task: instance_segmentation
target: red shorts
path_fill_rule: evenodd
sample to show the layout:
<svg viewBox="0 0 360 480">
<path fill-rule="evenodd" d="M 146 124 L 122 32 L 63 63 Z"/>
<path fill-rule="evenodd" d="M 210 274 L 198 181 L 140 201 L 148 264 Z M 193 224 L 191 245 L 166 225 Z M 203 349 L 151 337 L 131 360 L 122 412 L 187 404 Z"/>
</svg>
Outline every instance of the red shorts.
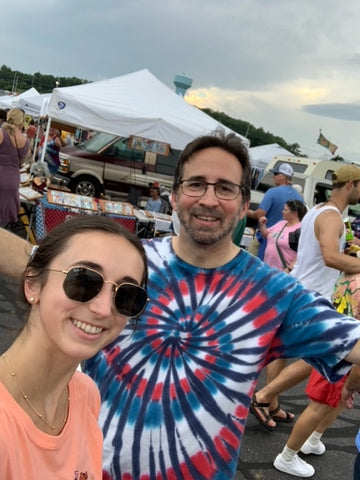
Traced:
<svg viewBox="0 0 360 480">
<path fill-rule="evenodd" d="M 319 403 L 327 405 L 335 408 L 339 405 L 341 398 L 341 394 L 342 388 L 346 380 L 347 376 L 346 374 L 342 379 L 335 383 L 331 383 L 322 376 L 317 370 L 313 369 L 311 374 L 307 385 L 305 390 L 310 399 Z"/>
</svg>

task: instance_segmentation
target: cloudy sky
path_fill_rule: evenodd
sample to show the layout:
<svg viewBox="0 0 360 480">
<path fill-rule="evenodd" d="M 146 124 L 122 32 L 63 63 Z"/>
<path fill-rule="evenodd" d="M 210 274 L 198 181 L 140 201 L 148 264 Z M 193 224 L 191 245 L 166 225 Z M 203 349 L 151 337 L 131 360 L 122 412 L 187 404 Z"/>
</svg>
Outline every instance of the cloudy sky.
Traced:
<svg viewBox="0 0 360 480">
<path fill-rule="evenodd" d="M 309 156 L 329 158 L 328 150 L 316 144 L 320 128 L 325 136 L 339 147 L 336 153 L 348 160 L 360 163 L 360 37 L 359 33 L 360 11 L 360 0 L 192 0 L 16 0 L 2 0 L 0 22 L 1 64 L 28 74 L 37 72 L 58 76 L 73 76 L 92 81 L 118 76 L 147 68 L 160 80 L 172 89 L 175 74 L 184 74 L 194 79 L 186 100 L 201 107 L 206 106 L 243 120 L 283 138 L 289 143 L 299 142 L 303 153 Z"/>
</svg>

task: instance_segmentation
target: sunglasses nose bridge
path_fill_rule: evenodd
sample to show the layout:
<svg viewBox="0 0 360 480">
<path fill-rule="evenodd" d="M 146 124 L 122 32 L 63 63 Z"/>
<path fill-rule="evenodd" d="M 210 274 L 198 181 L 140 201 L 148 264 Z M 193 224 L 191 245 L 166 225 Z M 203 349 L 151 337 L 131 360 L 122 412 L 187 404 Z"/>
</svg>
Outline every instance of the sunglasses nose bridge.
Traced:
<svg viewBox="0 0 360 480">
<path fill-rule="evenodd" d="M 119 287 L 121 286 L 117 284 L 117 283 L 110 280 L 104 280 L 103 278 L 103 285 L 102 289 L 104 289 L 105 284 L 110 284 L 111 292 L 113 299 L 113 301 L 115 301 L 115 297 L 117 293 Z"/>
<path fill-rule="evenodd" d="M 117 284 L 115 282 L 102 280 L 101 288 L 97 289 L 96 295 L 92 296 L 88 301 L 91 309 L 96 312 L 99 317 L 103 317 L 111 315 L 112 310 L 114 307 L 114 298 Z M 110 283 L 111 285 L 110 289 L 105 288 L 105 284 Z"/>
<path fill-rule="evenodd" d="M 104 284 L 108 283 L 112 285 L 112 288 L 113 292 L 116 292 L 117 288 L 118 290 L 119 285 L 117 283 L 110 280 L 104 280 L 103 278 L 103 284 Z"/>
</svg>

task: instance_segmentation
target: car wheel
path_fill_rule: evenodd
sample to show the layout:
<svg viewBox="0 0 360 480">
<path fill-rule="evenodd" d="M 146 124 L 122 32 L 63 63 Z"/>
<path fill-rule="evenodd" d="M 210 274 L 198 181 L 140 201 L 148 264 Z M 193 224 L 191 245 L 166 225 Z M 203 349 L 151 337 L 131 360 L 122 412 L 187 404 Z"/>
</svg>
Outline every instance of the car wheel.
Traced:
<svg viewBox="0 0 360 480">
<path fill-rule="evenodd" d="M 99 197 L 102 191 L 101 185 L 99 181 L 93 177 L 89 176 L 80 176 L 75 178 L 71 181 L 71 185 L 70 187 L 73 192 L 77 194 L 86 196 L 95 197 Z"/>
</svg>

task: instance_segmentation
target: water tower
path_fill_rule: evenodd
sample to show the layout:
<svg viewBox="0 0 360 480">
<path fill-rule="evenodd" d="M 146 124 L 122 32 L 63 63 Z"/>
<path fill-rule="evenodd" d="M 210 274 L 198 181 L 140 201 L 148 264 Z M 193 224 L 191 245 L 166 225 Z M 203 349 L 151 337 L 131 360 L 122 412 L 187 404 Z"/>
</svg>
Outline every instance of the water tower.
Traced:
<svg viewBox="0 0 360 480">
<path fill-rule="evenodd" d="M 183 74 L 181 75 L 176 75 L 173 81 L 176 87 L 176 93 L 184 97 L 186 93 L 186 90 L 191 87 L 192 83 L 192 79 Z"/>
</svg>

